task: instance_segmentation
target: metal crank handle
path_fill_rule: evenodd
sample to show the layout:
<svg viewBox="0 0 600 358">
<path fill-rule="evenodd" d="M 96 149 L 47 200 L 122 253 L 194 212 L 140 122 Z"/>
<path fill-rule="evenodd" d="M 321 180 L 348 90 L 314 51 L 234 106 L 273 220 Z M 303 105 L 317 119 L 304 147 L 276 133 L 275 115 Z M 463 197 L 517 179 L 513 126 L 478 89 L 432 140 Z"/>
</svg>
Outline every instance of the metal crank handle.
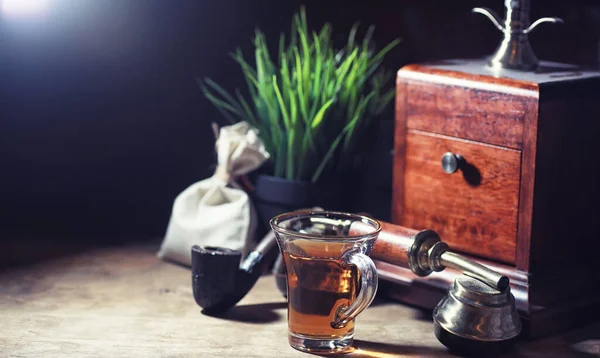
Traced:
<svg viewBox="0 0 600 358">
<path fill-rule="evenodd" d="M 439 272 L 448 267 L 458 270 L 471 277 L 478 279 L 493 288 L 502 291 L 509 287 L 509 278 L 463 256 L 450 251 L 448 245 L 442 241 L 437 233 L 431 230 L 420 231 L 380 221 L 382 229 L 372 249 L 370 256 L 373 260 L 381 261 L 398 266 L 408 268 L 417 275 L 423 277 L 429 275 L 434 271 Z M 352 225 L 351 230 L 357 234 L 370 228 L 361 228 L 360 222 Z"/>
</svg>

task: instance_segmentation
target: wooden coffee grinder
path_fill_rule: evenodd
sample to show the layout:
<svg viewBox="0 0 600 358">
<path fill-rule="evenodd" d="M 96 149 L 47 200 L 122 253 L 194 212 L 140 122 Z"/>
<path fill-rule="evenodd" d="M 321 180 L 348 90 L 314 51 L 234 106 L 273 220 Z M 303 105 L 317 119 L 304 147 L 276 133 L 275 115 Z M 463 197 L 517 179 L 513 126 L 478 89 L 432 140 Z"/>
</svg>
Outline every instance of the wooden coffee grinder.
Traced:
<svg viewBox="0 0 600 358">
<path fill-rule="evenodd" d="M 529 24 L 529 1 L 505 0 L 506 16 L 503 22 L 488 9 L 475 8 L 474 12 L 486 15 L 505 35 L 496 53 L 488 59 L 464 60 L 458 59 L 426 64 L 412 64 L 399 69 L 397 80 L 393 207 L 392 223 L 420 230 L 435 230 L 452 249 L 509 277 L 526 334 L 530 339 L 556 333 L 599 319 L 600 305 L 600 160 L 595 151 L 600 146 L 600 72 L 566 64 L 538 61 L 528 41 L 527 34 L 541 22 L 561 22 L 555 18 L 544 18 Z M 419 278 L 407 269 L 377 261 L 381 280 L 380 293 L 396 300 L 432 309 L 445 294 L 458 273 L 448 270 Z"/>
</svg>

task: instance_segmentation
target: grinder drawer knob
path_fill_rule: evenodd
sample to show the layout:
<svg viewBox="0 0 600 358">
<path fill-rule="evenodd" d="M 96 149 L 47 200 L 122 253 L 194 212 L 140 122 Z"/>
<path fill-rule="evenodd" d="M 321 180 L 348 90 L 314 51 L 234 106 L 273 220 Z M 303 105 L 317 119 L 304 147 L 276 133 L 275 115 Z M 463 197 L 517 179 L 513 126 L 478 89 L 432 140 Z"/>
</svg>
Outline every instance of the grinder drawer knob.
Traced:
<svg viewBox="0 0 600 358">
<path fill-rule="evenodd" d="M 443 155 L 441 160 L 442 168 L 447 174 L 451 174 L 457 171 L 459 168 L 462 157 L 459 155 L 455 154 L 451 152 L 448 152 Z"/>
</svg>

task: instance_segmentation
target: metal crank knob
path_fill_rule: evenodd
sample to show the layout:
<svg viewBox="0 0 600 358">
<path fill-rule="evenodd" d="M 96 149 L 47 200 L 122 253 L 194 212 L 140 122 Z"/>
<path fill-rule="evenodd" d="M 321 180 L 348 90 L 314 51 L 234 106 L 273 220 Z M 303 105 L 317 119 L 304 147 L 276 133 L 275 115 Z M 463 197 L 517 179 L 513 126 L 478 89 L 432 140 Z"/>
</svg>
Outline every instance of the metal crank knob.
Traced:
<svg viewBox="0 0 600 358">
<path fill-rule="evenodd" d="M 448 174 L 452 174 L 458 170 L 459 169 L 462 158 L 460 155 L 452 153 L 453 152 L 446 152 L 442 157 L 441 161 L 442 169 Z"/>
</svg>

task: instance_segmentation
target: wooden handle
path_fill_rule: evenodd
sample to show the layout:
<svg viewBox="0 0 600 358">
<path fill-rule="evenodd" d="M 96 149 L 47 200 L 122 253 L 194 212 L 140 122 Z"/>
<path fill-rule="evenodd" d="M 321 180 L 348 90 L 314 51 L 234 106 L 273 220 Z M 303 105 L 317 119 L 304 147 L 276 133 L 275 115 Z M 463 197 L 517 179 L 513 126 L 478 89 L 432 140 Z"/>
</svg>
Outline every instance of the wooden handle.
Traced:
<svg viewBox="0 0 600 358">
<path fill-rule="evenodd" d="M 414 241 L 414 237 L 419 231 L 411 229 L 385 222 L 379 221 L 381 225 L 381 231 L 369 255 L 372 259 L 407 268 L 409 268 L 409 261 L 408 252 Z M 360 222 L 356 222 L 351 225 L 350 234 L 366 234 L 372 231 L 373 227 Z"/>
<path fill-rule="evenodd" d="M 426 276 L 435 271 L 441 271 L 446 267 L 450 267 L 460 271 L 487 284 L 491 287 L 501 291 L 507 288 L 509 284 L 509 278 L 483 265 L 468 259 L 458 254 L 448 251 L 448 245 L 440 241 L 438 234 L 430 230 L 420 231 L 380 221 L 381 229 L 379 235 L 372 248 L 370 256 L 373 260 L 385 262 L 397 266 L 411 269 L 411 271 L 419 276 Z M 372 227 L 360 222 L 351 224 L 350 232 L 356 234 L 366 234 L 372 231 Z M 425 254 L 426 260 L 422 260 Z"/>
<path fill-rule="evenodd" d="M 409 261 L 408 252 L 414 241 L 414 237 L 419 231 L 380 221 L 381 227 L 381 231 L 372 249 L 370 256 L 375 260 L 382 261 L 391 264 L 407 268 L 409 267 Z"/>
</svg>

